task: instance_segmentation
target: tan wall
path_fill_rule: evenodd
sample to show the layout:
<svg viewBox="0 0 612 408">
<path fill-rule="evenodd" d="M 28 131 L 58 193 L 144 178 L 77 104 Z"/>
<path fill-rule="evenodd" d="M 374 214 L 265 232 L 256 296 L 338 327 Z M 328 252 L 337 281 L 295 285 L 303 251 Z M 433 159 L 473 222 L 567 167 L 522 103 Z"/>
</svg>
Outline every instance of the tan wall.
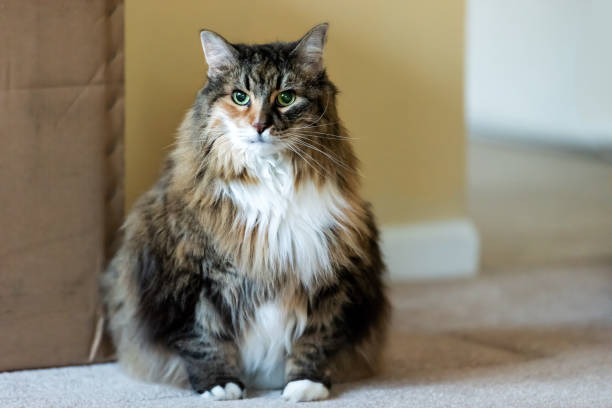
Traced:
<svg viewBox="0 0 612 408">
<path fill-rule="evenodd" d="M 373 203 L 379 219 L 384 223 L 406 222 L 464 214 L 464 172 L 465 162 L 462 101 L 464 4 L 463 0 L 365 2 L 324 0 L 259 2 L 239 0 L 223 1 L 182 0 L 178 2 L 163 0 L 128 0 L 126 7 L 126 94 L 127 205 L 152 184 L 157 175 L 162 157 L 168 152 L 177 127 L 205 78 L 205 66 L 198 35 L 200 28 L 213 29 L 233 42 L 265 42 L 277 40 L 296 40 L 315 24 L 324 21 L 331 22 L 325 57 L 329 75 L 342 91 L 339 100 L 341 116 L 354 137 L 357 152 L 363 163 L 364 193 Z"/>
</svg>

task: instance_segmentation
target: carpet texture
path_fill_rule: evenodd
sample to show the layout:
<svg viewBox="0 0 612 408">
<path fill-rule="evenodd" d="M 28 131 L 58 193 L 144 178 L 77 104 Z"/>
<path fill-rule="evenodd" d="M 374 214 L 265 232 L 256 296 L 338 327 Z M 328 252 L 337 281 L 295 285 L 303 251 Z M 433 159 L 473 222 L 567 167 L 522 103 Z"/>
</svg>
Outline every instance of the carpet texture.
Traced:
<svg viewBox="0 0 612 408">
<path fill-rule="evenodd" d="M 391 290 L 394 307 L 394 316 L 384 371 L 377 377 L 364 382 L 334 385 L 331 400 L 306 405 L 321 407 L 471 407 L 531 407 L 612 408 L 612 268 L 573 267 L 486 276 L 471 280 L 403 285 L 394 284 Z M 189 391 L 138 382 L 125 376 L 115 363 L 90 366 L 24 371 L 0 374 L 0 407 L 170 407 L 175 408 L 208 406 L 254 408 L 284 407 L 290 405 L 280 399 L 278 391 L 248 393 L 246 400 L 214 403 L 203 400 Z"/>
</svg>

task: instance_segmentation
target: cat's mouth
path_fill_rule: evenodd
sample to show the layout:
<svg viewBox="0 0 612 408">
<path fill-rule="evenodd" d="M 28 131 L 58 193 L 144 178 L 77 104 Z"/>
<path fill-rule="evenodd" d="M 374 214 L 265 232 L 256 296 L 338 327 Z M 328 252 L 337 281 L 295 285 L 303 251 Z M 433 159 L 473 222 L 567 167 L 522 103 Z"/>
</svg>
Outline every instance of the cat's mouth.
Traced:
<svg viewBox="0 0 612 408">
<path fill-rule="evenodd" d="M 275 144 L 277 137 L 276 135 L 272 135 L 269 128 L 260 133 L 254 133 L 250 134 L 247 138 L 247 143 L 252 146 L 271 146 Z"/>
<path fill-rule="evenodd" d="M 264 136 L 262 134 L 258 134 L 255 138 L 249 141 L 250 144 L 271 143 L 269 140 L 264 140 Z"/>
<path fill-rule="evenodd" d="M 246 141 L 249 150 L 258 155 L 266 155 L 278 153 L 281 149 L 281 145 L 278 140 L 275 136 L 265 135 L 265 133 L 250 136 Z"/>
</svg>

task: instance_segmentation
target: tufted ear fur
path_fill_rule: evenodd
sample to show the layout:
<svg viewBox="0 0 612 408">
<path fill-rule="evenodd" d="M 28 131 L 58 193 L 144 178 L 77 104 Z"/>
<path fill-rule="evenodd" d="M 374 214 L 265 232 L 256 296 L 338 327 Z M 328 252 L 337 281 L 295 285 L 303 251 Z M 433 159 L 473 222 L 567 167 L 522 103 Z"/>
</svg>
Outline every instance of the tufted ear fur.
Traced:
<svg viewBox="0 0 612 408">
<path fill-rule="evenodd" d="M 209 67 L 208 74 L 209 77 L 213 77 L 236 64 L 237 64 L 237 57 L 238 53 L 236 49 L 221 36 L 211 31 L 205 30 L 200 31 L 200 37 L 202 46 L 207 63 Z"/>
<path fill-rule="evenodd" d="M 328 27 L 328 23 L 322 23 L 312 28 L 298 43 L 292 52 L 296 59 L 297 64 L 301 66 L 303 70 L 315 73 L 320 73 L 323 69 L 323 62 L 322 58 L 324 45 L 326 40 L 326 35 Z"/>
</svg>

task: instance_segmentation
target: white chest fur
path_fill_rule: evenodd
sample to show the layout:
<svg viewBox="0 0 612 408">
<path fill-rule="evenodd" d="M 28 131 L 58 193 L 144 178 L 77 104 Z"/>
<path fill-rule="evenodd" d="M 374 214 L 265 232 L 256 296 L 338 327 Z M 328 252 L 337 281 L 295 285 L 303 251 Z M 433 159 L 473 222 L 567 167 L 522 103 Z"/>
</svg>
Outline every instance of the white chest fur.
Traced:
<svg viewBox="0 0 612 408">
<path fill-rule="evenodd" d="M 230 197 L 239 210 L 237 221 L 244 224 L 246 228 L 245 238 L 254 239 L 255 252 L 253 264 L 285 268 L 298 274 L 302 283 L 307 286 L 322 274 L 328 273 L 331 268 L 326 232 L 330 227 L 340 225 L 348 204 L 337 188 L 330 184 L 321 187 L 307 181 L 295 186 L 292 167 L 283 160 L 271 158 L 254 161 L 249 167 L 258 179 L 257 183 L 230 182 L 220 186 L 220 193 Z M 259 306 L 245 328 L 239 344 L 242 363 L 249 385 L 259 388 L 278 388 L 284 386 L 285 362 L 293 341 L 300 336 L 306 326 L 306 304 L 301 304 L 289 295 L 284 301 L 281 297 Z"/>
<path fill-rule="evenodd" d="M 228 183 L 222 187 L 222 193 L 228 195 L 240 209 L 239 218 L 246 226 L 247 234 L 257 228 L 255 261 L 268 265 L 288 266 L 299 274 L 303 283 L 307 285 L 320 273 L 326 273 L 330 269 L 326 229 L 335 225 L 343 218 L 343 213 L 347 206 L 346 201 L 335 186 L 327 185 L 319 187 L 308 180 L 295 187 L 292 171 L 288 164 L 271 160 L 258 165 L 256 171 L 259 182 L 254 184 L 237 182 Z"/>
</svg>

